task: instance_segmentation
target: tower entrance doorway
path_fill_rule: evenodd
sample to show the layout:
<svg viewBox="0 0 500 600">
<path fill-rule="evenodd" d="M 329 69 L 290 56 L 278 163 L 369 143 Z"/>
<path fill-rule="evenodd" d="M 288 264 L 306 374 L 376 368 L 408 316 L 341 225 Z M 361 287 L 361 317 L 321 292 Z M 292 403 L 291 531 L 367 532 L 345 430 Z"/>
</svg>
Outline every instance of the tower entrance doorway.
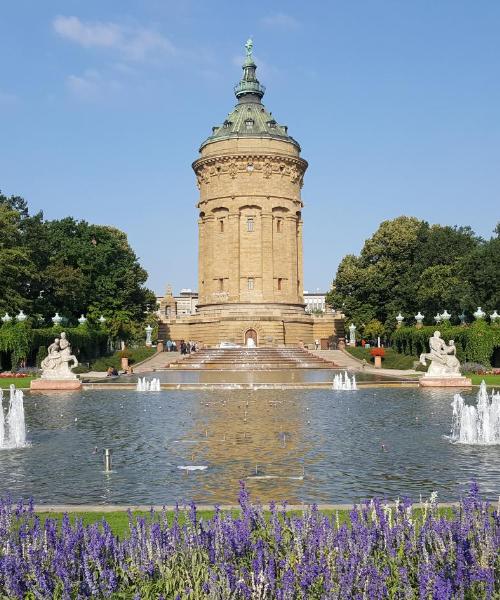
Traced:
<svg viewBox="0 0 500 600">
<path fill-rule="evenodd" d="M 248 347 L 256 347 L 257 345 L 257 334 L 255 330 L 254 329 L 250 329 L 245 332 L 245 345 Z"/>
</svg>

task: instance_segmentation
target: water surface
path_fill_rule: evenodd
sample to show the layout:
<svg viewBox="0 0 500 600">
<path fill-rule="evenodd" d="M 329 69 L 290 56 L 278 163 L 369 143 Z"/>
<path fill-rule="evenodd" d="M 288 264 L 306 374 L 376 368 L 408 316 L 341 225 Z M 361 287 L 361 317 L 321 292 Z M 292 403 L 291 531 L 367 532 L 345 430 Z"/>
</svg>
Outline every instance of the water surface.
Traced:
<svg viewBox="0 0 500 600">
<path fill-rule="evenodd" d="M 406 495 L 416 500 L 437 490 L 441 501 L 455 500 L 474 478 L 485 495 L 496 499 L 500 492 L 500 446 L 471 446 L 452 444 L 444 436 L 450 432 L 452 390 L 423 390 L 412 388 L 365 388 L 352 393 L 326 390 L 244 390 L 135 392 L 114 390 L 65 393 L 25 393 L 26 424 L 31 447 L 18 450 L 0 450 L 0 494 L 10 493 L 14 498 L 33 496 L 38 503 L 64 503 L 171 504 L 185 501 L 235 503 L 239 480 L 246 480 L 254 499 L 325 503 L 352 502 L 375 494 L 391 498 Z M 114 474 L 102 473 L 102 452 L 105 447 L 113 448 Z M 207 466 L 204 470 L 179 469 L 188 466 Z"/>
</svg>

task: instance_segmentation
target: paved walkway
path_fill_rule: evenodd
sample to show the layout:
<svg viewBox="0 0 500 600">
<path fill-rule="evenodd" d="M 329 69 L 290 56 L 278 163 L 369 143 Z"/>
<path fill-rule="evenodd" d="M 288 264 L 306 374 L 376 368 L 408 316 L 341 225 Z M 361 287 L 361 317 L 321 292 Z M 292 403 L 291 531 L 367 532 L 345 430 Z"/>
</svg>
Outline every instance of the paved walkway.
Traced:
<svg viewBox="0 0 500 600">
<path fill-rule="evenodd" d="M 392 375 L 397 377 L 420 376 L 424 373 L 409 369 L 405 370 L 399 369 L 377 369 L 368 364 L 363 365 L 362 361 L 355 358 L 347 352 L 339 350 L 312 350 L 311 352 L 321 357 L 334 362 L 339 366 L 369 373 L 388 375 Z"/>
<path fill-rule="evenodd" d="M 133 364 L 134 373 L 143 373 L 165 368 L 168 364 L 177 360 L 181 357 L 180 352 L 158 352 L 148 359 L 144 361 L 136 367 Z"/>
<path fill-rule="evenodd" d="M 35 512 L 40 513 L 78 513 L 89 512 L 100 513 L 123 512 L 130 510 L 133 512 L 148 512 L 152 509 L 158 512 L 163 510 L 170 511 L 176 511 L 176 505 L 150 505 L 144 504 L 136 505 L 124 504 L 126 505 L 106 504 L 101 505 L 89 504 L 84 504 L 74 505 L 70 504 L 62 505 L 49 505 L 37 504 L 35 507 Z M 356 504 L 342 503 L 315 504 L 319 510 L 351 510 L 356 506 L 361 506 L 361 503 Z M 303 511 L 311 507 L 313 503 L 305 503 L 301 504 L 286 504 L 286 511 Z M 219 505 L 220 510 L 225 511 L 240 511 L 242 507 L 238 504 L 232 504 L 230 505 Z M 438 508 L 449 508 L 459 506 L 459 501 L 455 502 L 447 502 L 437 503 Z M 199 504 L 195 505 L 198 511 L 214 511 L 214 505 Z M 422 502 L 416 502 L 411 506 L 414 508 L 425 508 L 426 503 Z M 270 505 L 263 503 L 262 508 L 268 512 L 270 509 Z M 186 511 L 191 508 L 188 506 L 179 506 L 180 511 Z M 387 506 L 396 507 L 396 502 L 388 502 Z M 277 507 L 281 510 L 282 506 L 277 502 Z"/>
</svg>

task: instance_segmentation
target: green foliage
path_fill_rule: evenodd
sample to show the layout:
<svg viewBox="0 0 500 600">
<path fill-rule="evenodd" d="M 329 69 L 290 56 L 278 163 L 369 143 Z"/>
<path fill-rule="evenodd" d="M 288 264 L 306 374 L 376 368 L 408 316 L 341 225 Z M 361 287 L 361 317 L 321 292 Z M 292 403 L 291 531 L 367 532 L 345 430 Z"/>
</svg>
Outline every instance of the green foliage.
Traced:
<svg viewBox="0 0 500 600">
<path fill-rule="evenodd" d="M 16 368 L 20 361 L 27 359 L 31 346 L 31 332 L 27 323 L 8 322 L 0 327 L 0 352 L 4 352 L 10 354 L 13 368 Z"/>
<path fill-rule="evenodd" d="M 485 366 L 491 366 L 491 358 L 495 348 L 500 347 L 500 325 L 490 324 L 483 320 L 478 320 L 469 326 L 456 326 L 441 324 L 440 329 L 443 339 L 447 342 L 453 338 L 457 351 L 457 356 L 460 362 L 477 362 Z M 408 355 L 417 356 L 428 351 L 428 341 L 437 327 L 426 326 L 419 329 L 412 327 L 403 327 L 395 331 L 392 335 L 392 341 L 398 352 Z"/>
<path fill-rule="evenodd" d="M 380 336 L 383 336 L 385 332 L 385 327 L 381 322 L 376 319 L 373 319 L 368 322 L 364 328 L 363 333 L 363 337 L 370 339 L 375 339 Z"/>
<path fill-rule="evenodd" d="M 478 304 L 488 311 L 496 309 L 500 303 L 500 237 L 497 228 L 495 237 L 488 241 L 478 238 L 470 228 L 432 225 L 412 217 L 403 216 L 382 223 L 372 237 L 366 240 L 359 256 L 347 255 L 341 262 L 327 300 L 330 305 L 341 310 L 361 329 L 373 319 L 380 321 L 390 333 L 396 326 L 395 317 L 400 310 L 410 320 L 420 309 L 429 323 L 436 312 L 448 309 L 456 319 L 463 309 L 470 315 Z"/>
<path fill-rule="evenodd" d="M 118 351 L 111 355 L 102 357 L 91 363 L 90 370 L 95 371 L 102 372 L 106 371 L 109 367 L 113 367 L 117 369 L 121 369 L 121 357 L 122 351 Z M 156 353 L 156 348 L 150 348 L 143 346 L 145 347 L 131 348 L 127 349 L 127 352 L 129 360 L 129 364 L 132 365 L 143 361 Z"/>
<path fill-rule="evenodd" d="M 41 366 L 42 361 L 47 357 L 48 353 L 47 347 L 42 345 L 43 346 L 39 346 L 36 356 L 36 365 L 39 369 Z"/>
<path fill-rule="evenodd" d="M 0 352 L 10 355 L 12 368 L 17 368 L 20 362 L 31 357 L 38 367 L 47 353 L 47 348 L 62 331 L 62 327 L 57 327 L 42 329 L 31 328 L 28 321 L 20 323 L 11 321 L 0 326 Z M 80 360 L 86 360 L 98 357 L 106 352 L 108 336 L 104 331 L 81 326 L 74 328 L 64 328 L 72 345 L 73 354 Z"/>
<path fill-rule="evenodd" d="M 382 364 L 383 368 L 392 369 L 412 369 L 416 360 L 418 360 L 418 357 L 405 355 L 389 348 L 385 348 L 385 354 L 382 358 Z M 374 363 L 374 358 L 370 353 L 371 349 L 359 347 L 348 347 L 345 348 L 349 354 L 360 360 L 365 360 L 369 363 Z"/>
<path fill-rule="evenodd" d="M 144 286 L 148 274 L 140 265 L 123 232 L 113 227 L 94 225 L 68 217 L 60 220 L 45 221 L 42 214 L 30 215 L 25 200 L 17 197 L 8 198 L 0 193 L 0 280 L 2 284 L 2 294 L 0 298 L 0 311 L 14 314 L 21 309 L 46 321 L 56 312 L 68 319 L 69 324 L 75 324 L 80 314 L 86 313 L 91 324 L 96 324 L 101 313 L 107 318 L 106 331 L 114 338 L 130 340 L 137 336 L 138 329 L 144 325 L 147 312 L 155 308 L 155 295 Z"/>
</svg>

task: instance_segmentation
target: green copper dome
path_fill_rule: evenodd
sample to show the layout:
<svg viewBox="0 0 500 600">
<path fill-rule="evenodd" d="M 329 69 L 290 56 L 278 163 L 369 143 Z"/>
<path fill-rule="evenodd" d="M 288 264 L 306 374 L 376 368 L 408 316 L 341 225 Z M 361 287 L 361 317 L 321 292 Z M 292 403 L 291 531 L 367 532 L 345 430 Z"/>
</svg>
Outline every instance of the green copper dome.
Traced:
<svg viewBox="0 0 500 600">
<path fill-rule="evenodd" d="M 226 118 L 223 124 L 212 128 L 212 135 L 202 143 L 200 150 L 207 144 L 221 140 L 244 137 L 253 138 L 272 138 L 291 142 L 300 149 L 298 142 L 288 135 L 287 126 L 278 124 L 270 112 L 269 113 L 261 102 L 265 92 L 265 87 L 261 85 L 256 76 L 256 66 L 252 55 L 253 43 L 249 39 L 246 44 L 246 56 L 243 66 L 243 76 L 239 83 L 234 87 L 234 92 L 238 101 L 234 109 Z"/>
</svg>

